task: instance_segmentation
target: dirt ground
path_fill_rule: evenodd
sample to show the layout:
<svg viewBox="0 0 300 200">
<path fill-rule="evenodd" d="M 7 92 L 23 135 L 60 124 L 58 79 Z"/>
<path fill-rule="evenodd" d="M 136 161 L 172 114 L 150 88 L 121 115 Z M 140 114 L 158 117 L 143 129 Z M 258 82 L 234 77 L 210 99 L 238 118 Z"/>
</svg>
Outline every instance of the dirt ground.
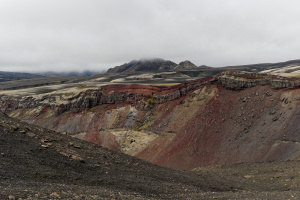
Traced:
<svg viewBox="0 0 300 200">
<path fill-rule="evenodd" d="M 300 199 L 300 161 L 256 163 L 250 164 L 246 163 L 229 166 L 222 166 L 199 168 L 192 171 L 183 171 L 170 169 L 158 166 L 131 156 L 101 148 L 100 146 L 35 126 L 24 123 L 0 114 L 0 199 Z"/>
</svg>

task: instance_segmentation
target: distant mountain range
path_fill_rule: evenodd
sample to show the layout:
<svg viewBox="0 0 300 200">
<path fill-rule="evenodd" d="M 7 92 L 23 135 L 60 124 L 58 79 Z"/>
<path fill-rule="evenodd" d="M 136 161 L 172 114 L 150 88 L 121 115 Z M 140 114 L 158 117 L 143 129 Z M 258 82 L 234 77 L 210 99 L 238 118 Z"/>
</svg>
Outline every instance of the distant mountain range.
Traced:
<svg viewBox="0 0 300 200">
<path fill-rule="evenodd" d="M 88 71 L 78 72 L 52 72 L 32 73 L 28 73 L 12 72 L 8 72 L 0 71 L 0 84 L 1 82 L 16 81 L 26 79 L 46 78 L 53 77 L 77 77 L 85 77 L 92 76 L 104 73 L 106 72 L 100 71 L 90 71 L 86 70 Z"/>
<path fill-rule="evenodd" d="M 0 71 L 0 82 L 4 82 L 9 81 L 25 79 L 39 78 L 43 78 L 45 76 L 33 74 L 27 73 L 10 72 L 8 72 Z"/>
<path fill-rule="evenodd" d="M 181 62 L 177 64 L 171 61 L 162 59 L 142 59 L 140 60 L 134 60 L 128 63 L 108 69 L 107 73 L 115 73 L 144 72 L 173 71 L 178 71 L 186 73 L 192 73 L 196 71 L 204 71 L 207 76 L 215 75 L 223 71 L 235 70 L 239 71 L 256 72 L 269 73 L 275 75 L 288 75 L 294 76 L 300 74 L 300 60 L 293 60 L 284 62 L 274 63 L 264 63 L 260 64 L 240 65 L 236 66 L 216 67 L 210 67 L 205 65 L 197 66 L 188 60 Z"/>
<path fill-rule="evenodd" d="M 146 59 L 134 60 L 128 63 L 123 64 L 107 70 L 107 73 L 125 73 L 129 74 L 132 73 L 155 72 L 173 71 L 174 72 L 183 74 L 192 77 L 200 77 L 199 75 L 201 72 L 201 77 L 206 77 L 210 76 L 215 75 L 224 71 L 228 71 L 232 70 L 252 72 L 258 72 L 284 76 L 299 76 L 300 72 L 300 60 L 293 60 L 284 62 L 274 63 L 251 64 L 249 65 L 227 66 L 225 67 L 210 67 L 205 65 L 197 66 L 188 60 L 181 62 L 178 64 L 169 60 L 165 60 L 160 58 L 156 58 L 154 59 Z M 100 74 L 105 73 L 104 71 L 93 71 L 88 70 L 81 72 L 47 72 L 31 74 L 31 73 L 6 72 L 0 71 L 0 82 L 14 81 L 18 80 L 51 77 L 85 77 L 92 76 Z"/>
</svg>

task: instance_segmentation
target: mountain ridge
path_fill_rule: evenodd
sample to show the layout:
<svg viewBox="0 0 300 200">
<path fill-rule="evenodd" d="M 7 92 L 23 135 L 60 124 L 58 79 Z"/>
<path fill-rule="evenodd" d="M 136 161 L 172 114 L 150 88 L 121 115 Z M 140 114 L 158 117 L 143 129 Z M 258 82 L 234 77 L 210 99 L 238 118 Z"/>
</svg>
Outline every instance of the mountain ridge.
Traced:
<svg viewBox="0 0 300 200">
<path fill-rule="evenodd" d="M 145 71 L 153 71 L 172 70 L 176 65 L 177 67 L 177 64 L 171 61 L 162 59 L 160 58 L 156 58 L 154 59 L 146 59 L 134 60 L 128 63 L 108 69 L 107 73 L 119 73 L 126 72 Z"/>
</svg>

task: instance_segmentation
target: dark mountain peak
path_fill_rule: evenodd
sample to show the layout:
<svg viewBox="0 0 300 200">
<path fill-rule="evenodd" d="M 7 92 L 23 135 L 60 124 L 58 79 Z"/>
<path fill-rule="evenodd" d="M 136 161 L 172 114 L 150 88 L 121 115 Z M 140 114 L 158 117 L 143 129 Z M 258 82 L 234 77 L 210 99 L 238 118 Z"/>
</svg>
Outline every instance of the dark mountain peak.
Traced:
<svg viewBox="0 0 300 200">
<path fill-rule="evenodd" d="M 187 60 L 180 62 L 179 65 L 194 65 L 195 66 L 191 61 Z"/>
<path fill-rule="evenodd" d="M 106 72 L 111 73 L 116 73 L 127 72 L 146 71 L 166 71 L 174 69 L 177 64 L 171 61 L 162 59 L 160 58 L 154 58 L 152 59 L 145 58 L 138 60 L 134 60 L 128 63 L 126 63 L 122 65 L 111 68 Z"/>
<path fill-rule="evenodd" d="M 196 68 L 198 67 L 191 62 L 187 60 L 185 61 L 183 61 L 179 63 L 180 64 L 176 66 L 175 69 L 176 70 L 191 69 Z"/>
</svg>

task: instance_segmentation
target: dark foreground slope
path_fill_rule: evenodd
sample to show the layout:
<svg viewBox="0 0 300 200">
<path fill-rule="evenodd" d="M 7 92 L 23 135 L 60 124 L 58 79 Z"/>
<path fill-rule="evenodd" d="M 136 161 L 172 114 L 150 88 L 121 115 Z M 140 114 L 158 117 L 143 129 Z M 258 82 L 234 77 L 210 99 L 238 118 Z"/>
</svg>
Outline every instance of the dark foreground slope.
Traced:
<svg viewBox="0 0 300 200">
<path fill-rule="evenodd" d="M 177 171 L 157 166 L 130 156 L 105 149 L 99 146 L 27 124 L 0 115 L 0 140 L 1 144 L 0 149 L 1 153 L 0 158 L 0 198 L 4 199 L 11 195 L 24 198 L 29 196 L 41 198 L 59 197 L 66 198 L 75 198 L 78 196 L 87 198 L 100 197 L 119 197 L 131 199 L 136 198 L 175 198 L 179 196 L 185 196 L 188 190 L 189 195 L 196 194 L 206 191 L 225 191 L 231 189 L 225 184 L 206 180 L 206 177 L 196 175 L 192 173 Z"/>
<path fill-rule="evenodd" d="M 130 156 L 105 149 L 97 145 L 63 135 L 9 118 L 1 114 L 0 119 L 0 199 L 111 199 L 229 199 L 255 198 L 262 199 L 299 199 L 300 168 L 298 162 L 266 163 L 254 164 L 245 164 L 221 167 L 201 168 L 194 171 L 183 171 L 173 170 L 157 166 Z"/>
</svg>

